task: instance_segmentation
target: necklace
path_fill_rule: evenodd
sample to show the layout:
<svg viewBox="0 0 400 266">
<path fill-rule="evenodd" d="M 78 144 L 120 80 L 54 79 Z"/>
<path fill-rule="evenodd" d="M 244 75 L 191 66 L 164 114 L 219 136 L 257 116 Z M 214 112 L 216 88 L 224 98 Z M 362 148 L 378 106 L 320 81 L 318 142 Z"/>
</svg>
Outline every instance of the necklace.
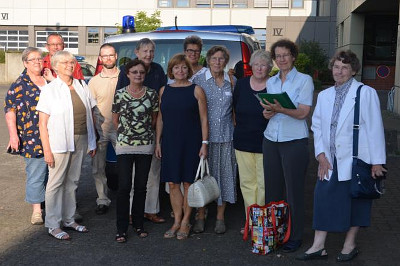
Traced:
<svg viewBox="0 0 400 266">
<path fill-rule="evenodd" d="M 142 93 L 144 91 L 145 87 L 143 86 L 139 91 L 135 92 L 134 92 L 130 87 L 128 91 L 134 96 L 134 95 L 138 95 Z"/>
</svg>

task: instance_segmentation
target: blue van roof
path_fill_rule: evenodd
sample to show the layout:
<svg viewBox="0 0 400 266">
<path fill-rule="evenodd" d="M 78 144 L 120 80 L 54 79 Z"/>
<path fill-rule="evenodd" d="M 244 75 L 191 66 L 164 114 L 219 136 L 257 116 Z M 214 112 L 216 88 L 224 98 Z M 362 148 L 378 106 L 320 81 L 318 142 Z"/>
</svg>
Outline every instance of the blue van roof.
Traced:
<svg viewBox="0 0 400 266">
<path fill-rule="evenodd" d="M 191 30 L 208 31 L 227 32 L 240 33 L 255 34 L 254 30 L 251 26 L 241 25 L 206 25 L 204 26 L 178 26 L 177 28 L 174 26 L 170 26 L 160 27 L 156 29 L 156 31 L 169 30 Z"/>
</svg>

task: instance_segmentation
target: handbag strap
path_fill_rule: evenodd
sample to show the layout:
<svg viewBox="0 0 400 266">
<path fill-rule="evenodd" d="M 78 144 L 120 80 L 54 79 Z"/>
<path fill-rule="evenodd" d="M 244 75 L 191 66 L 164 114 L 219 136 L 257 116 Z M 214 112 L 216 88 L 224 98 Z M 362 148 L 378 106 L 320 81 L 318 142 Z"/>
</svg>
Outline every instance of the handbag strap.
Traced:
<svg viewBox="0 0 400 266">
<path fill-rule="evenodd" d="M 195 180 L 193 181 L 195 181 L 202 178 L 203 176 L 203 159 L 201 156 L 199 163 L 195 177 Z"/>
<path fill-rule="evenodd" d="M 353 127 L 353 158 L 357 158 L 358 156 L 358 152 L 359 132 L 359 124 L 360 104 L 360 91 L 363 84 L 358 87 L 355 100 L 354 118 Z"/>
</svg>

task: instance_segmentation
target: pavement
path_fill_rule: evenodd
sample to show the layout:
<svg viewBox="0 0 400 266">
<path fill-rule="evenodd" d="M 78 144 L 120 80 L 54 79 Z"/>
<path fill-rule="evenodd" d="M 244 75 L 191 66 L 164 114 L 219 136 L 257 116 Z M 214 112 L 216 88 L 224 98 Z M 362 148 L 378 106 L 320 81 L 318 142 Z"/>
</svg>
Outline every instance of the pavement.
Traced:
<svg viewBox="0 0 400 266">
<path fill-rule="evenodd" d="M 243 203 L 238 187 L 238 203 L 227 205 L 226 216 L 227 232 L 223 235 L 216 235 L 213 231 L 216 212 L 216 204 L 211 204 L 204 234 L 192 234 L 185 242 L 174 239 L 163 239 L 163 234 L 173 224 L 173 219 L 169 217 L 170 209 L 169 198 L 162 188 L 160 193 L 161 215 L 167 218 L 167 223 L 161 224 L 145 223 L 145 229 L 150 233 L 146 239 L 140 239 L 129 229 L 129 238 L 127 244 L 119 244 L 114 241 L 116 230 L 115 193 L 110 194 L 112 202 L 109 212 L 104 215 L 96 215 L 94 211 L 96 204 L 96 193 L 94 183 L 90 173 L 90 163 L 86 162 L 77 193 L 79 209 L 84 219 L 83 224 L 89 228 L 90 232 L 86 234 L 71 232 L 72 241 L 60 241 L 48 236 L 44 226 L 30 225 L 31 206 L 24 201 L 25 189 L 25 176 L 23 159 L 18 156 L 12 156 L 5 153 L 8 137 L 4 116 L 0 114 L 0 152 L 0 172 L 0 265 L 172 265 L 286 265 L 337 265 L 335 258 L 340 251 L 344 238 L 344 233 L 329 234 L 326 246 L 330 258 L 324 261 L 301 262 L 294 260 L 295 256 L 309 247 L 313 241 L 312 219 L 313 191 L 316 179 L 316 171 L 317 165 L 315 159 L 311 158 L 307 176 L 305 194 L 306 206 L 305 225 L 303 246 L 297 252 L 290 254 L 277 252 L 264 256 L 252 254 L 250 250 L 250 241 L 244 242 L 239 232 L 245 221 Z M 389 155 L 387 161 L 389 172 L 386 184 L 386 194 L 373 204 L 371 227 L 360 230 L 358 239 L 359 256 L 347 265 L 400 265 L 400 179 L 400 164 L 398 135 L 400 131 L 400 117 L 383 110 L 384 121 Z M 4 102 L 4 96 L 9 86 L 0 85 L 0 102 Z M 386 108 L 386 91 L 379 92 L 382 102 L 382 109 Z M 310 140 L 310 150 L 313 155 L 312 143 Z"/>
</svg>

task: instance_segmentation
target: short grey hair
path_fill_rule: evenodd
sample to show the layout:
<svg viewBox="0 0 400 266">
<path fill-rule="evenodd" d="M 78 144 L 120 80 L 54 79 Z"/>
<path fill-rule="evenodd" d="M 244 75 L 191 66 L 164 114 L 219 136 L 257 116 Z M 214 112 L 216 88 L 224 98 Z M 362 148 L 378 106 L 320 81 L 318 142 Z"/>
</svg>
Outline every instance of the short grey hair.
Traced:
<svg viewBox="0 0 400 266">
<path fill-rule="evenodd" d="M 138 50 L 142 47 L 144 46 L 151 45 L 152 45 L 155 50 L 156 46 L 154 42 L 155 41 L 153 41 L 148 38 L 143 38 L 141 39 L 137 42 L 136 47 L 135 49 Z"/>
<path fill-rule="evenodd" d="M 41 54 L 41 50 L 37 48 L 33 47 L 27 47 L 22 53 L 22 61 L 25 62 L 28 60 L 28 56 L 33 52 L 39 52 L 37 53 Z"/>
<path fill-rule="evenodd" d="M 65 50 L 63 50 L 56 52 L 51 58 L 51 64 L 52 68 L 56 71 L 57 74 L 57 66 L 61 59 L 65 58 L 70 59 L 74 59 L 72 60 L 76 61 L 76 58 L 69 52 Z"/>
<path fill-rule="evenodd" d="M 256 61 L 258 59 L 266 62 L 269 70 L 271 70 L 273 66 L 273 62 L 271 57 L 270 52 L 263 50 L 259 49 L 261 50 L 256 50 L 256 51 L 252 53 L 250 60 L 250 66 L 252 66 L 255 60 Z"/>
</svg>

